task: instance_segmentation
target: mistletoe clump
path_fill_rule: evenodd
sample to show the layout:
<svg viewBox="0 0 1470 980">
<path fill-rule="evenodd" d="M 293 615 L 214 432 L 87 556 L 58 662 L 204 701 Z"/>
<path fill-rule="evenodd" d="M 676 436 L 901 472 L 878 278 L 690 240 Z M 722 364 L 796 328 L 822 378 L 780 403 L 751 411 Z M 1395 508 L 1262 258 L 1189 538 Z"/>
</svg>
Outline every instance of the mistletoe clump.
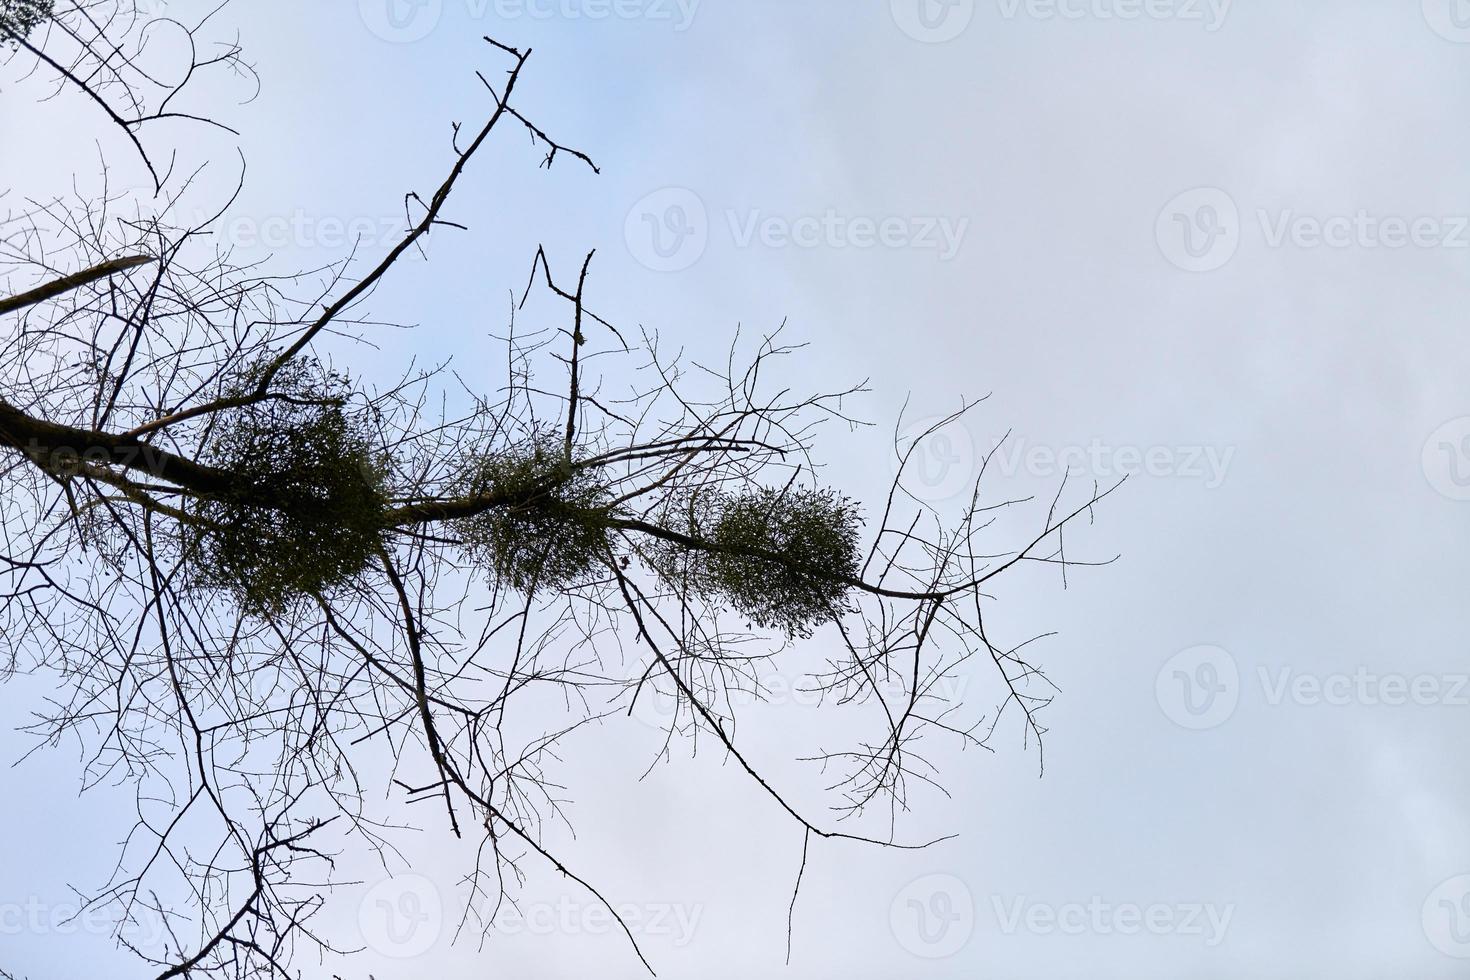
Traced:
<svg viewBox="0 0 1470 980">
<path fill-rule="evenodd" d="M 564 588 L 584 579 L 605 560 L 608 494 L 591 469 L 577 467 L 567 456 L 564 443 L 553 433 L 545 430 L 517 443 L 488 452 L 475 461 L 468 477 L 470 495 L 497 499 L 498 505 L 458 522 L 458 532 L 475 563 L 488 567 L 498 580 L 524 592 Z"/>
<path fill-rule="evenodd" d="M 382 544 L 386 497 L 383 459 L 375 457 L 365 418 L 347 411 L 348 379 L 323 369 L 315 360 L 287 363 L 275 383 L 286 394 L 222 412 L 210 433 L 201 460 L 234 476 L 231 491 L 204 498 L 196 510 L 194 584 L 231 592 L 244 609 L 259 614 L 277 614 L 299 597 L 319 595 L 354 578 L 378 557 Z M 254 371 L 246 376 L 240 390 L 251 389 Z"/>
<path fill-rule="evenodd" d="M 763 629 L 780 629 L 792 636 L 808 636 L 818 626 L 835 618 L 844 607 L 844 601 L 858 575 L 860 518 L 853 502 L 831 490 L 798 488 L 758 488 L 735 494 L 720 494 L 694 505 L 693 535 L 707 545 L 685 555 L 682 565 L 694 588 L 707 596 L 722 599 Z"/>
<path fill-rule="evenodd" d="M 13 46 L 26 37 L 42 22 L 53 15 L 54 0 L 0 0 L 0 44 L 9 41 Z"/>
</svg>

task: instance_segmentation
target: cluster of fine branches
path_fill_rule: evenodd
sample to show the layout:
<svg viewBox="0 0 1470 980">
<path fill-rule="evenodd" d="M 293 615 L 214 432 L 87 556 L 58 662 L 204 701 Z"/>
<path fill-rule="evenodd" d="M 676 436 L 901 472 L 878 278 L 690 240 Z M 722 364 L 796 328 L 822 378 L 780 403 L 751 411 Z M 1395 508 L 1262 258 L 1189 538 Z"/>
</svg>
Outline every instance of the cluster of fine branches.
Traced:
<svg viewBox="0 0 1470 980">
<path fill-rule="evenodd" d="M 540 250 L 509 316 L 502 383 L 479 391 L 444 369 L 416 369 L 376 386 L 334 360 L 327 339 L 369 331 L 368 299 L 433 234 L 450 230 L 449 201 L 485 144 L 504 133 L 529 137 L 543 165 L 596 166 L 521 114 L 513 101 L 530 53 L 486 38 L 482 120 L 453 130 L 446 173 L 430 194 L 408 194 L 403 237 L 379 254 L 349 254 L 327 270 L 278 272 L 240 261 L 213 236 L 220 217 L 178 220 L 177 196 L 192 179 L 163 147 L 180 126 L 228 130 L 197 103 L 199 80 L 221 73 L 255 85 L 237 44 L 205 38 L 223 14 L 192 23 L 143 16 L 128 0 L 0 0 L 0 50 L 13 98 L 75 93 L 153 187 L 123 210 L 107 191 L 77 201 L 0 197 L 0 672 L 44 675 L 58 690 L 28 725 L 40 748 L 73 739 L 85 747 L 84 785 L 132 786 L 138 801 L 113 873 L 87 892 L 91 907 L 114 911 L 122 939 L 161 976 L 283 977 L 301 952 L 332 949 L 310 923 L 331 896 L 333 854 L 345 846 L 391 849 L 393 820 L 368 811 L 364 797 L 388 791 L 418 825 L 479 841 L 464 887 L 497 898 L 540 863 L 603 898 L 547 840 L 566 799 L 550 770 L 566 737 L 589 725 L 616 724 L 655 690 L 676 699 L 666 739 L 712 739 L 804 837 L 900 846 L 893 819 L 909 805 L 911 786 L 940 776 L 919 750 L 925 737 L 983 746 L 1006 716 L 1039 741 L 1050 688 L 1042 673 L 986 630 L 987 583 L 1026 562 L 1068 565 L 1062 535 L 1109 490 L 1038 502 L 1035 531 L 1003 548 L 981 540 L 1009 499 L 991 499 L 982 464 L 965 506 L 946 521 L 904 492 L 907 453 L 886 499 L 864 506 L 821 482 L 813 444 L 822 422 L 854 423 L 845 405 L 862 389 L 800 394 L 766 380 L 797 349 L 776 335 L 733 348 L 724 365 L 696 364 L 595 314 L 587 298 L 594 256 L 581 257 L 568 277 Z M 818 759 L 833 786 L 832 813 L 809 813 L 755 766 L 736 740 L 733 692 L 756 690 L 770 657 L 800 643 L 820 644 L 827 665 L 809 681 L 836 701 L 869 705 L 873 735 Z M 999 704 L 967 722 L 942 681 L 975 662 L 993 666 Z M 143 65 L 146 44 L 165 34 L 192 56 L 189 70 L 162 82 Z M 532 299 L 559 309 L 556 325 L 524 331 L 514 314 Z M 166 925 L 153 946 L 130 941 L 125 925 L 148 916 Z M 873 811 L 882 831 L 837 830 Z"/>
</svg>

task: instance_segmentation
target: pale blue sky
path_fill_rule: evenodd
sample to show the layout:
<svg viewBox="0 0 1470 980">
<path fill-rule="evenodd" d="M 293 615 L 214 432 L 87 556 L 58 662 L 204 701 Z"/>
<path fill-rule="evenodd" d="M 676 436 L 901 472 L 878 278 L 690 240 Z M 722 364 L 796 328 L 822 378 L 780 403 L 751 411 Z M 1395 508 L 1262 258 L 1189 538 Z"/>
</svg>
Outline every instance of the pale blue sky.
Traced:
<svg viewBox="0 0 1470 980">
<path fill-rule="evenodd" d="M 1137 471 L 1069 546 L 1121 562 L 1102 570 L 1017 578 L 996 621 L 1014 640 L 1055 628 L 1041 659 L 1063 692 L 1050 709 L 1045 779 L 1015 730 L 996 739 L 996 754 L 943 752 L 951 797 L 921 796 L 901 827 L 909 839 L 958 832 L 959 839 L 919 854 L 814 844 L 796 915 L 793 965 L 783 973 L 785 917 L 802 838 L 736 768 L 684 751 L 636 783 L 659 744 L 656 731 L 633 723 L 572 744 L 564 774 L 579 835 L 568 851 L 616 902 L 684 914 L 689 933 L 650 924 L 640 939 L 662 977 L 715 978 L 1445 978 L 1464 975 L 1470 919 L 1457 910 L 1470 874 L 1467 657 L 1470 518 L 1467 368 L 1470 47 L 1451 0 L 1209 4 L 1203 0 L 872 0 L 861 3 L 707 0 L 690 8 L 651 0 L 451 0 L 400 9 L 402 32 L 385 30 L 382 3 L 255 1 L 228 14 L 265 81 L 260 99 L 227 115 L 244 131 L 250 174 L 241 228 L 301 215 L 281 259 L 331 260 L 329 221 L 391 221 L 406 190 L 433 187 L 444 170 L 450 121 L 481 119 L 487 106 L 472 71 L 499 65 L 480 35 L 536 50 L 517 97 L 531 119 L 602 164 L 600 178 L 565 159 L 548 175 L 518 133 L 500 133 L 449 208 L 473 230 L 447 234 L 377 294 L 374 310 L 421 328 L 383 334 L 358 363 L 389 372 L 411 354 L 490 372 L 491 341 L 539 243 L 564 270 L 596 247 L 590 290 L 599 313 L 699 351 L 722 351 L 737 324 L 812 342 L 802 368 L 815 388 L 871 377 L 874 393 L 856 408 L 877 430 L 832 434 L 829 477 L 869 500 L 887 479 L 886 443 L 905 397 L 915 418 L 952 411 L 964 395 L 993 397 L 935 453 L 934 486 L 1009 429 L 1019 444 L 1007 478 L 1028 492 L 1054 486 L 1058 455 L 1081 477 Z M 90 884 L 120 829 L 104 806 L 78 800 L 65 748 L 6 775 L 36 794 L 0 813 L 0 902 L 61 902 L 67 883 Z M 366 956 L 344 976 L 638 977 L 622 938 L 587 924 L 451 945 L 442 937 L 412 961 Z M 0 95 L 0 188 L 60 190 L 65 167 L 88 168 L 94 129 L 67 134 L 90 110 L 70 101 L 37 111 L 7 79 Z M 740 727 L 748 749 L 800 798 L 819 806 L 820 775 L 790 759 L 841 724 L 813 707 L 787 703 Z M 0 965 L 30 976 L 144 975 L 94 942 L 3 930 Z M 669 205 L 694 222 L 692 243 L 652 260 L 641 213 L 677 223 Z M 454 905 L 455 856 L 426 834 L 413 864 Z M 329 921 L 351 935 L 363 889 L 343 891 Z M 553 908 L 562 887 L 537 868 L 527 894 Z M 1224 702 L 1176 685 L 1209 679 L 1214 667 Z M 863 227 L 895 220 L 887 244 L 864 245 Z M 1394 676 L 1435 704 L 1395 704 Z M 1419 221 L 1421 240 L 1394 248 L 1395 225 Z M 23 688 L 0 693 L 8 717 L 24 710 Z M 28 743 L 4 733 L 0 756 L 15 758 Z M 383 872 L 348 861 L 368 886 Z M 1160 925 L 1129 927 L 1131 906 Z M 994 696 L 977 671 L 977 709 Z"/>
</svg>

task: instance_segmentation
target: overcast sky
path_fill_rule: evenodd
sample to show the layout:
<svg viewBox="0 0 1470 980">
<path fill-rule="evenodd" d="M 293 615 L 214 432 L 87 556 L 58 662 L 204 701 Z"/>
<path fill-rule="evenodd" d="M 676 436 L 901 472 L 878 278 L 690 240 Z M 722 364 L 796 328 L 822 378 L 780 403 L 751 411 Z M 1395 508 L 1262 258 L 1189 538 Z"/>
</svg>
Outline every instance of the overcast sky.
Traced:
<svg viewBox="0 0 1470 980">
<path fill-rule="evenodd" d="M 443 240 L 378 295 L 376 310 L 423 326 L 382 336 L 376 363 L 389 371 L 412 352 L 491 375 L 490 340 L 541 242 L 564 269 L 597 248 L 589 289 L 600 312 L 699 351 L 721 351 L 738 326 L 811 342 L 800 366 L 814 389 L 870 378 L 873 393 L 854 408 L 877 428 L 831 435 L 828 477 L 863 499 L 882 492 L 899 409 L 920 420 L 988 392 L 990 401 L 924 449 L 924 487 L 944 507 L 1002 433 L 1001 478 L 1044 494 L 1069 466 L 1078 481 L 1130 479 L 1067 544 L 1074 557 L 1121 559 L 1105 568 L 1017 578 L 994 617 L 1011 642 L 1054 630 L 1037 655 L 1062 692 L 1047 712 L 1046 776 L 1015 728 L 1002 728 L 993 753 L 938 750 L 950 795 L 916 795 L 901 837 L 960 836 L 919 853 L 814 843 L 795 914 L 791 967 L 780 966 L 802 836 L 757 787 L 713 752 L 680 750 L 640 782 L 661 737 L 636 719 L 569 743 L 562 772 L 579 836 L 563 848 L 618 906 L 631 908 L 659 976 L 678 978 L 1451 978 L 1470 970 L 1470 650 L 1470 343 L 1465 338 L 1470 277 L 1470 5 L 1449 0 L 863 0 L 859 3 L 782 0 L 253 0 L 227 12 L 264 81 L 258 101 L 224 113 L 243 131 L 250 184 L 232 215 L 285 258 L 337 258 L 334 221 L 392 228 L 405 191 L 438 184 L 452 121 L 483 117 L 486 99 L 472 72 L 500 67 L 481 34 L 536 51 L 517 92 L 526 114 L 603 165 L 600 178 L 561 161 L 548 175 L 518 133 L 500 133 L 449 209 L 471 232 Z M 536 867 L 524 895 L 531 914 L 484 942 L 448 942 L 463 899 L 437 829 L 414 851 L 410 877 L 348 861 L 364 887 L 342 891 L 329 920 L 369 948 L 344 977 L 637 977 L 641 967 L 584 898 Z M 104 795 L 76 800 L 75 751 L 59 750 L 5 776 L 39 788 L 0 811 L 0 965 L 32 977 L 144 974 L 95 936 L 14 925 L 18 905 L 62 906 L 70 883 L 93 886 L 122 829 Z M 9 84 L 0 98 L 0 188 L 64 190 L 58 163 L 93 171 L 95 120 L 71 101 L 37 110 Z M 749 749 L 795 797 L 820 807 L 822 774 L 793 760 L 844 723 L 791 695 L 741 725 Z M 22 684 L 0 696 L 13 719 L 37 689 Z M 975 671 L 975 710 L 993 708 L 991 678 Z M 0 749 L 9 761 L 30 744 L 7 732 Z M 427 908 L 414 929 L 384 919 Z"/>
</svg>

